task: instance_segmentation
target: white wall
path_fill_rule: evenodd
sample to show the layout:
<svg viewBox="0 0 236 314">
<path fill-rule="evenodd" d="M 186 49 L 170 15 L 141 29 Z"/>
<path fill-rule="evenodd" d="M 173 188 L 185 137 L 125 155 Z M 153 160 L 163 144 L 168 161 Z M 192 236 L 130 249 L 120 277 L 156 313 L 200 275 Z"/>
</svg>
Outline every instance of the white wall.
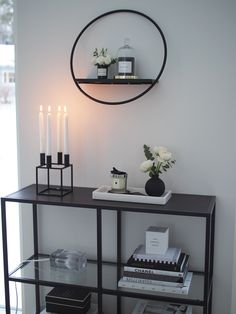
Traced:
<svg viewBox="0 0 236 314">
<path fill-rule="evenodd" d="M 236 251 L 235 247 L 236 239 L 236 234 L 235 232 L 234 241 L 234 253 L 233 262 L 234 268 L 233 266 L 232 281 L 232 296 L 235 296 L 236 290 L 236 267 L 235 269 L 236 262 Z M 234 314 L 236 311 L 236 301 L 235 297 L 232 297 L 231 308 L 231 314 Z M 236 218 L 235 220 L 235 227 L 236 225 Z"/>
<path fill-rule="evenodd" d="M 129 172 L 129 186 L 143 186 L 148 177 L 138 171 L 139 165 L 143 160 L 142 147 L 144 143 L 152 145 L 165 145 L 173 152 L 177 162 L 174 168 L 163 177 L 168 188 L 174 192 L 217 195 L 215 247 L 213 314 L 230 314 L 234 240 L 235 192 L 235 171 L 234 158 L 236 151 L 233 140 L 235 129 L 235 85 L 236 69 L 235 62 L 236 48 L 235 37 L 236 21 L 235 16 L 236 2 L 231 0 L 187 1 L 183 0 L 175 1 L 151 0 L 147 2 L 126 0 L 115 1 L 75 0 L 66 1 L 50 0 L 21 0 L 17 5 L 17 73 L 18 95 L 18 125 L 21 187 L 35 182 L 35 168 L 39 159 L 38 130 L 38 109 L 41 104 L 54 106 L 67 104 L 70 118 L 70 135 L 71 155 L 75 170 L 74 177 L 75 185 L 84 186 L 97 186 L 109 183 L 109 172 L 113 165 Z M 84 97 L 76 88 L 72 80 L 69 67 L 70 52 L 75 38 L 84 26 L 92 19 L 103 12 L 120 8 L 135 9 L 148 15 L 160 25 L 166 37 L 168 46 L 168 58 L 166 68 L 159 84 L 148 94 L 136 101 L 122 106 L 107 106 L 95 103 Z M 48 208 L 41 213 L 41 247 L 43 251 L 50 252 L 58 247 L 74 247 L 79 245 L 81 249 L 86 249 L 89 255 L 94 255 L 95 225 L 93 212 L 68 209 Z M 193 265 L 201 266 L 199 260 L 202 256 L 203 228 L 203 221 L 173 219 L 169 220 L 164 216 L 159 219 L 142 214 L 133 219 L 128 214 L 128 237 L 125 254 L 129 254 L 138 242 L 142 241 L 146 227 L 154 223 L 168 223 L 172 229 L 172 244 L 178 244 L 191 253 Z M 115 238 L 111 236 L 114 231 L 113 214 L 107 214 L 104 219 L 105 233 L 104 256 L 112 258 Z M 30 222 L 28 212 L 23 214 L 24 226 L 28 226 Z M 196 229 L 196 234 L 187 233 L 190 242 L 185 241 L 187 229 Z M 84 237 L 85 228 L 91 230 L 91 236 Z M 52 227 L 58 225 L 52 237 Z M 112 27 L 109 35 L 113 37 Z"/>
</svg>

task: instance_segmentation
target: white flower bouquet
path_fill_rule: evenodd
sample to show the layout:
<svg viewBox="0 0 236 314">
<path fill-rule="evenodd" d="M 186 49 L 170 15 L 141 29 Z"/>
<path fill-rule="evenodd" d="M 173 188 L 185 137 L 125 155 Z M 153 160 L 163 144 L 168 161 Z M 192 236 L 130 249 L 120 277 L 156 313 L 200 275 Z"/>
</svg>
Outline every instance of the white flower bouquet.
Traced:
<svg viewBox="0 0 236 314">
<path fill-rule="evenodd" d="M 92 63 L 97 66 L 99 65 L 110 66 L 112 64 L 116 63 L 116 58 L 114 58 L 108 53 L 108 49 L 107 48 L 103 48 L 99 50 L 96 47 L 93 53 L 93 58 L 94 56 Z"/>
<path fill-rule="evenodd" d="M 146 159 L 145 161 L 141 163 L 140 168 L 141 171 L 146 173 L 147 172 L 148 172 L 150 177 L 152 177 L 156 175 L 158 176 L 162 171 L 166 171 L 174 165 L 176 161 L 172 159 L 172 153 L 168 151 L 166 147 L 160 146 L 156 146 L 151 150 L 150 146 L 144 145 L 143 148 L 144 148 L 144 152 Z"/>
</svg>

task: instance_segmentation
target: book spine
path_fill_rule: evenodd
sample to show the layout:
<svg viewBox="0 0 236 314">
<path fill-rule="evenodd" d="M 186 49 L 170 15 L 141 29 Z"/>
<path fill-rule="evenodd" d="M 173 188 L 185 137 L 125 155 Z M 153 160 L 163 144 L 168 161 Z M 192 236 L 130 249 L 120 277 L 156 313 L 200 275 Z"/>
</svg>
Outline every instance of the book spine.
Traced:
<svg viewBox="0 0 236 314">
<path fill-rule="evenodd" d="M 125 277 L 126 276 L 122 277 L 123 280 L 128 282 L 144 284 L 156 285 L 172 287 L 178 287 L 182 288 L 184 284 L 182 283 L 172 282 L 156 280 L 146 279 L 141 278 Z"/>
<path fill-rule="evenodd" d="M 145 250 L 143 245 L 140 245 L 134 252 L 132 256 L 133 256 L 134 260 L 141 261 L 146 261 L 162 263 L 176 264 L 179 258 L 181 253 L 181 249 L 177 248 L 172 248 L 173 251 L 172 256 L 168 256 L 164 254 L 165 255 L 159 254 L 147 254 L 142 251 L 146 251 Z"/>
<path fill-rule="evenodd" d="M 145 268 L 136 267 L 128 266 L 124 266 L 124 271 L 126 272 L 130 272 L 137 273 L 137 276 L 140 273 L 146 274 L 170 276 L 174 277 L 178 277 L 183 278 L 184 276 L 184 272 L 172 271 L 161 270 Z"/>
<path fill-rule="evenodd" d="M 154 269 L 157 270 L 177 272 L 183 272 L 186 264 L 188 262 L 189 256 L 184 253 L 181 253 L 181 255 L 177 264 L 173 265 L 175 264 L 157 263 L 158 262 L 152 263 L 137 261 L 135 261 L 132 257 L 128 260 L 127 265 L 133 267 Z"/>
<path fill-rule="evenodd" d="M 181 277 L 175 276 L 171 276 L 155 274 L 143 273 L 137 272 L 139 273 L 134 272 L 124 271 L 123 274 L 124 277 L 137 278 L 141 279 L 154 280 L 170 282 L 179 283 L 183 283 L 185 276 Z M 185 274 L 186 276 L 187 271 L 187 269 Z"/>
<path fill-rule="evenodd" d="M 179 266 L 177 264 L 176 266 L 172 265 L 162 264 L 158 264 L 153 267 L 153 269 L 158 270 L 174 272 L 180 272 L 181 270 Z M 146 267 L 145 264 L 146 263 L 137 262 L 133 261 L 135 262 L 132 262 L 132 267 L 141 267 L 145 268 L 149 266 L 149 265 L 146 264 Z M 151 265 L 150 265 L 151 267 L 150 268 L 153 266 Z"/>
<path fill-rule="evenodd" d="M 174 261 L 168 260 L 163 258 L 162 260 L 160 259 L 156 259 L 143 256 L 137 256 L 139 257 L 134 257 L 135 262 L 136 261 L 149 262 L 154 262 L 162 264 L 172 265 L 176 265 L 176 261 Z"/>
<path fill-rule="evenodd" d="M 185 287 L 178 287 L 164 286 L 158 285 L 146 284 L 131 282 L 121 279 L 118 283 L 118 287 L 123 287 L 127 288 L 143 290 L 168 293 L 180 294 L 184 294 L 184 295 L 188 294 L 189 287 L 183 286 Z"/>
</svg>

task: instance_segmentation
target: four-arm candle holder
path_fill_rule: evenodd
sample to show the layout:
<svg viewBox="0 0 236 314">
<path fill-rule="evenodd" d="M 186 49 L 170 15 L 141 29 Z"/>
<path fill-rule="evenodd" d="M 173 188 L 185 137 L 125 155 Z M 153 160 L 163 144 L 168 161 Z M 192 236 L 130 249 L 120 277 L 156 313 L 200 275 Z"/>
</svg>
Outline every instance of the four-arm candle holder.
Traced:
<svg viewBox="0 0 236 314">
<path fill-rule="evenodd" d="M 45 153 L 40 153 L 40 165 L 36 167 L 36 192 L 38 195 L 57 196 L 61 197 L 67 195 L 73 191 L 73 166 L 70 162 L 69 154 L 64 154 L 64 163 L 63 160 L 63 156 L 62 152 L 57 152 L 57 163 L 53 163 L 51 155 L 45 156 Z M 51 178 L 53 171 L 59 173 L 59 178 L 60 184 L 58 185 L 51 184 Z M 39 171 L 42 171 L 46 172 L 46 183 L 42 184 L 39 184 Z M 70 185 L 65 186 L 64 183 L 64 175 L 63 177 L 65 171 L 69 171 L 69 177 L 68 181 L 70 181 Z"/>
</svg>

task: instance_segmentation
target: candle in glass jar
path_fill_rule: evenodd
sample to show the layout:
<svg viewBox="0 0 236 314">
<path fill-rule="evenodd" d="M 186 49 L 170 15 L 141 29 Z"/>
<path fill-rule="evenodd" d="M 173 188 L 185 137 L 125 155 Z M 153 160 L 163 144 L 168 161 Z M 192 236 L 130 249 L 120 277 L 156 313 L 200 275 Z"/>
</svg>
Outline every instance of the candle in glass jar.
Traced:
<svg viewBox="0 0 236 314">
<path fill-rule="evenodd" d="M 58 106 L 57 119 L 57 152 L 62 152 L 61 141 L 62 128 L 61 113 L 61 106 Z"/>
<path fill-rule="evenodd" d="M 67 108 L 68 107 L 64 106 L 64 114 L 63 118 L 64 122 L 64 154 L 69 154 L 69 142 L 68 125 L 68 119 Z"/>
<path fill-rule="evenodd" d="M 47 121 L 47 148 L 46 153 L 47 155 L 51 155 L 51 106 L 48 106 Z"/>
<path fill-rule="evenodd" d="M 44 118 L 43 107 L 44 106 L 40 105 L 39 118 L 39 139 L 40 149 L 40 153 L 45 153 L 45 135 L 44 122 Z"/>
</svg>

